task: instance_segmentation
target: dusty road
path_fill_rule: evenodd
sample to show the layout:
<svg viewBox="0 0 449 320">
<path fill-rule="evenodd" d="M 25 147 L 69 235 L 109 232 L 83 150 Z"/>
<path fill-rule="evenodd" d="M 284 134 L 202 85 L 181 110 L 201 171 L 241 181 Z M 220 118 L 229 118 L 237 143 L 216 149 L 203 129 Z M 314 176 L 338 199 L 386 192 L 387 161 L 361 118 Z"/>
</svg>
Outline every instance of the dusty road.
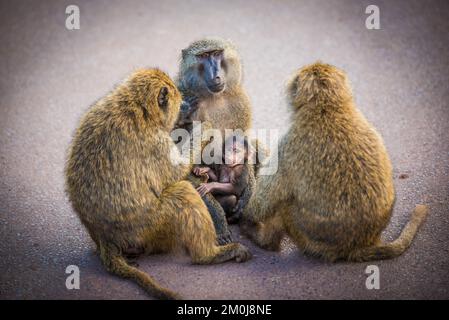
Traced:
<svg viewBox="0 0 449 320">
<path fill-rule="evenodd" d="M 111 276 L 105 272 L 93 250 L 93 244 L 72 210 L 64 193 L 63 170 L 66 149 L 79 119 L 91 103 L 103 95 L 136 67 L 157 66 L 175 76 L 180 52 L 189 42 L 206 35 L 214 35 L 232 39 L 240 49 L 245 71 L 244 82 L 253 103 L 255 127 L 285 129 L 288 125 L 288 111 L 283 95 L 284 82 L 296 68 L 319 59 L 345 69 L 351 78 L 357 105 L 382 134 L 394 165 L 397 200 L 393 218 L 384 235 L 387 240 L 396 237 L 407 221 L 415 203 L 427 203 L 431 208 L 431 214 L 409 250 L 398 259 L 375 262 L 381 273 L 380 290 L 366 290 L 366 264 L 345 263 L 329 264 L 303 256 L 286 240 L 280 253 L 264 252 L 242 239 L 256 254 L 250 262 L 242 264 L 231 263 L 215 266 L 193 266 L 184 255 L 159 255 L 139 259 L 140 266 L 162 284 L 181 293 L 185 298 L 202 299 L 245 299 L 388 298 L 449 298 L 449 40 L 449 3 L 445 1 L 285 1 L 218 1 L 213 3 L 197 1 L 76 1 L 81 11 L 81 30 L 70 31 L 65 28 L 65 7 L 75 1 L 2 1 L 0 8 L 0 298 L 43 299 L 148 299 L 140 288 L 130 282 Z M 81 289 L 68 291 L 65 287 L 65 267 L 72 263 L 81 269 Z M 365 29 L 365 6 L 375 3 L 380 7 L 381 30 Z M 407 179 L 398 179 L 401 174 L 409 175 Z"/>
</svg>

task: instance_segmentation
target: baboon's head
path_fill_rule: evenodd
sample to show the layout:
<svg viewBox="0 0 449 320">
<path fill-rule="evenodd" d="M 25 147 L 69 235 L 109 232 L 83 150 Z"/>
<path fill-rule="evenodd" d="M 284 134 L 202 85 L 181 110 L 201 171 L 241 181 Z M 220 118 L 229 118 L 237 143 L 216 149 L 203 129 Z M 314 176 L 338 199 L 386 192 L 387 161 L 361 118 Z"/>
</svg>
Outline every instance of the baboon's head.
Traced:
<svg viewBox="0 0 449 320">
<path fill-rule="evenodd" d="M 231 167 L 233 167 L 239 164 L 243 164 L 247 162 L 250 153 L 250 149 L 249 144 L 247 137 L 239 135 L 231 135 L 225 140 L 223 152 L 223 163 Z"/>
<path fill-rule="evenodd" d="M 316 63 L 303 67 L 293 75 L 287 86 L 287 96 L 291 105 L 296 110 L 306 105 L 320 105 L 324 107 L 340 106 L 352 98 L 352 94 L 350 86 L 345 73 L 341 70 L 332 65 L 316 62 Z"/>
<path fill-rule="evenodd" d="M 240 85 L 241 79 L 241 65 L 239 56 L 234 45 L 230 42 L 222 39 L 214 38 L 206 38 L 192 43 L 191 45 L 182 51 L 180 66 L 180 71 L 178 77 L 179 85 L 183 90 L 192 91 L 202 96 L 217 94 L 229 88 Z"/>
<path fill-rule="evenodd" d="M 134 99 L 137 100 L 137 107 L 142 109 L 144 118 L 156 126 L 169 130 L 173 127 L 179 112 L 181 101 L 181 95 L 173 82 L 167 74 L 160 70 L 156 69 L 144 69 L 136 71 L 129 79 L 127 83 L 130 89 L 135 95 Z"/>
</svg>

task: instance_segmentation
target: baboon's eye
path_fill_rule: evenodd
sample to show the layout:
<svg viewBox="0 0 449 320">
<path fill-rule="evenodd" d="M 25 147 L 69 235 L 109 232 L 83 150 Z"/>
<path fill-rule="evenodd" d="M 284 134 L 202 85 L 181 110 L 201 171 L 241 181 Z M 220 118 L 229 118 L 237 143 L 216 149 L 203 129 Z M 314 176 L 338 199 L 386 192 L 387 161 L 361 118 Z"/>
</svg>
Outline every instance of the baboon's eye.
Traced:
<svg viewBox="0 0 449 320">
<path fill-rule="evenodd" d="M 169 92 L 167 87 L 162 87 L 160 90 L 158 97 L 158 104 L 160 108 L 166 108 L 168 105 L 168 92 Z"/>
<path fill-rule="evenodd" d="M 199 58 L 204 59 L 208 58 L 209 54 L 208 52 L 202 52 L 204 53 L 200 53 L 196 56 Z"/>
<path fill-rule="evenodd" d="M 212 53 L 212 54 L 214 57 L 218 57 L 222 55 L 223 51 L 224 50 L 217 50 Z"/>
</svg>

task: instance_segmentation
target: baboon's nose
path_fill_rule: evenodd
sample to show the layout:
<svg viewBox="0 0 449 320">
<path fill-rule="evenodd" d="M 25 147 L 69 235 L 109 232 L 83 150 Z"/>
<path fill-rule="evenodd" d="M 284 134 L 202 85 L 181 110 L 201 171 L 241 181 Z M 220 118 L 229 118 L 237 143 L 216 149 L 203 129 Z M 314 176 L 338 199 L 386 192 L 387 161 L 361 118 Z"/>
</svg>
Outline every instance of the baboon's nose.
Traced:
<svg viewBox="0 0 449 320">
<path fill-rule="evenodd" d="M 218 76 L 216 76 L 213 81 L 214 84 L 217 85 L 221 83 L 221 78 Z"/>
</svg>

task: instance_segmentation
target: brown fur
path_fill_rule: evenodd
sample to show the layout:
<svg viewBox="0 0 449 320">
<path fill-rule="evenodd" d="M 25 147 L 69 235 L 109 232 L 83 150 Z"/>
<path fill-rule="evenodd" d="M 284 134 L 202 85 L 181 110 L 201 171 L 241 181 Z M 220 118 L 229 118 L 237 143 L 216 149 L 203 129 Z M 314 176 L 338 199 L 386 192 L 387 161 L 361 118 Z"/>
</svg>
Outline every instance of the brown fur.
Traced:
<svg viewBox="0 0 449 320">
<path fill-rule="evenodd" d="M 128 264 L 124 257 L 128 251 L 141 250 L 148 254 L 169 251 L 180 245 L 187 248 L 194 263 L 217 263 L 232 259 L 243 261 L 249 258 L 249 251 L 241 245 L 235 244 L 219 247 L 214 244 L 216 236 L 211 218 L 202 200 L 190 183 L 182 181 L 190 171 L 190 166 L 175 164 L 170 156 L 176 148 L 169 135 L 178 114 L 181 96 L 171 79 L 164 72 L 154 69 L 144 69 L 136 72 L 109 94 L 93 105 L 81 121 L 71 145 L 65 172 L 67 192 L 74 209 L 96 243 L 103 263 L 109 271 L 123 277 L 133 279 L 147 291 L 160 298 L 178 298 L 177 294 L 158 285 L 151 277 Z M 158 99 L 164 87 L 168 90 L 166 107 L 162 107 Z"/>
<path fill-rule="evenodd" d="M 261 176 L 244 214 L 247 223 L 242 226 L 244 231 L 261 246 L 273 250 L 278 250 L 285 232 L 303 252 L 332 261 L 338 260 L 363 261 L 392 258 L 400 255 L 407 249 L 428 211 L 426 206 L 418 205 L 399 238 L 391 243 L 382 243 L 380 237 L 390 219 L 395 198 L 391 164 L 381 136 L 354 105 L 351 90 L 344 72 L 330 65 L 317 63 L 301 68 L 288 84 L 287 93 L 293 112 L 290 129 L 280 142 L 278 172 L 271 176 Z"/>
<path fill-rule="evenodd" d="M 207 38 L 194 42 L 182 52 L 179 73 L 177 79 L 177 85 L 185 100 L 195 95 L 198 99 L 198 110 L 192 120 L 207 122 L 210 127 L 216 129 L 241 129 L 244 131 L 250 128 L 252 119 L 251 106 L 249 99 L 241 83 L 242 73 L 242 68 L 238 52 L 232 43 L 228 41 L 216 38 Z M 224 51 L 224 58 L 227 65 L 226 78 L 226 89 L 222 92 L 213 94 L 204 89 L 201 81 L 197 73 L 197 63 L 195 55 L 201 53 L 219 49 Z"/>
<path fill-rule="evenodd" d="M 176 126 L 191 129 L 190 124 L 194 121 L 201 121 L 203 130 L 212 129 L 220 129 L 224 139 L 224 130 L 229 129 L 246 131 L 251 128 L 252 114 L 250 101 L 242 85 L 242 67 L 239 55 L 234 45 L 229 41 L 217 38 L 205 38 L 192 43 L 182 51 L 179 72 L 177 79 L 177 84 L 185 102 L 194 101 L 193 105 L 197 106 L 197 110 L 193 114 L 189 112 L 191 106 L 187 103 L 185 110 L 181 111 Z M 213 93 L 207 91 L 198 71 L 198 64 L 196 55 L 204 52 L 208 52 L 214 50 L 223 50 L 226 67 L 226 86 L 223 92 Z M 215 224 L 218 235 L 218 243 L 228 243 L 232 238 L 225 219 L 225 214 L 220 205 L 213 196 L 207 196 L 203 198 L 209 209 Z M 239 214 L 247 203 L 254 187 L 255 179 L 251 179 L 236 208 Z M 251 177 L 255 175 L 253 167 L 248 166 L 248 170 Z M 197 187 L 199 183 L 195 184 L 196 178 L 192 176 L 191 180 Z M 192 151 L 199 152 L 195 150 L 192 144 Z M 202 148 L 207 144 L 205 141 Z"/>
</svg>

